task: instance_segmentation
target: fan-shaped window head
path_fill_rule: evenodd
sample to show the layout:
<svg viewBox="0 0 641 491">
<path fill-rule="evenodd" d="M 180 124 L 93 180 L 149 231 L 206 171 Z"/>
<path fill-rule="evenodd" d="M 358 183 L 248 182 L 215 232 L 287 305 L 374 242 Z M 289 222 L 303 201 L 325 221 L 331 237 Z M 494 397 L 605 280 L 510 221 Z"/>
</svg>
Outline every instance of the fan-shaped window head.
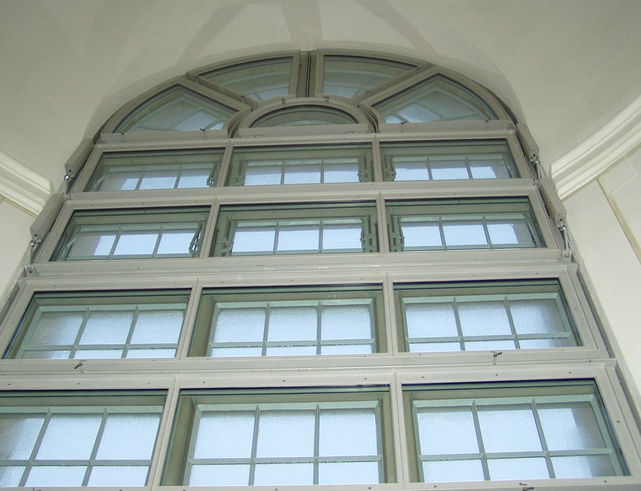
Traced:
<svg viewBox="0 0 641 491">
<path fill-rule="evenodd" d="M 287 96 L 290 92 L 290 85 L 292 66 L 292 58 L 277 58 L 279 59 L 264 60 L 240 64 L 215 70 L 204 74 L 203 77 L 225 87 L 232 89 L 241 94 L 257 101 L 261 101 L 277 97 Z"/>
<path fill-rule="evenodd" d="M 472 92 L 456 83 L 441 76 L 436 76 L 406 90 L 379 103 L 374 106 L 383 116 L 386 123 L 428 122 L 443 120 L 478 120 L 497 119 L 495 114 L 488 105 Z"/>
<path fill-rule="evenodd" d="M 182 87 L 175 87 L 152 98 L 134 110 L 119 126 L 117 130 L 121 132 L 140 131 L 182 131 L 212 129 L 222 129 L 227 120 L 233 115 L 235 111 L 214 101 Z"/>
<path fill-rule="evenodd" d="M 325 56 L 324 60 L 323 83 L 323 93 L 337 95 L 350 98 L 363 93 L 380 85 L 408 70 L 414 66 L 398 62 L 361 57 L 347 56 Z"/>
<path fill-rule="evenodd" d="M 298 106 L 274 111 L 260 118 L 253 123 L 251 127 L 269 127 L 292 126 L 319 125 L 352 124 L 358 123 L 353 117 L 345 112 L 333 108 L 317 106 Z"/>
</svg>

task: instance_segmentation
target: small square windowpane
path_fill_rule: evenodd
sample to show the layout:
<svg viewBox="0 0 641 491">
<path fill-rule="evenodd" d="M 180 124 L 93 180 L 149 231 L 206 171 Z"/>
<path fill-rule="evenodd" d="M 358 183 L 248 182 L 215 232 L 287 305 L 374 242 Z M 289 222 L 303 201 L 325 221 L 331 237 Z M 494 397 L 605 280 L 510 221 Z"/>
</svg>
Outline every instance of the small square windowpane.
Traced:
<svg viewBox="0 0 641 491">
<path fill-rule="evenodd" d="M 115 256 L 124 255 L 152 255 L 158 238 L 158 233 L 154 232 L 139 233 L 131 232 L 124 232 L 119 238 L 114 253 Z"/>
<path fill-rule="evenodd" d="M 257 448 L 257 457 L 310 457 L 314 455 L 314 432 L 315 418 L 313 412 L 303 411 L 265 411 L 260 414 Z M 288 429 L 284 432 L 284 428 Z"/>
</svg>

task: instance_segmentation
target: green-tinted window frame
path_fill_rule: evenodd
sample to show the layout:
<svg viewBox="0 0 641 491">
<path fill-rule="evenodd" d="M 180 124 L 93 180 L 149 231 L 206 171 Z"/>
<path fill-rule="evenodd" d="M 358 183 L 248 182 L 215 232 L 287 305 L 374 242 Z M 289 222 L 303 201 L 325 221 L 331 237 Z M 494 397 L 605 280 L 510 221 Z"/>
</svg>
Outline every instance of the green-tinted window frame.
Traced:
<svg viewBox="0 0 641 491">
<path fill-rule="evenodd" d="M 307 146 L 274 146 L 257 148 L 249 147 L 238 147 L 233 150 L 226 184 L 230 186 L 243 186 L 247 169 L 251 162 L 258 162 L 262 165 L 268 165 L 273 161 L 281 164 L 270 164 L 282 166 L 280 184 L 285 184 L 285 169 L 289 166 L 303 167 L 313 160 L 313 165 L 319 165 L 321 169 L 320 179 L 321 183 L 325 183 L 325 179 L 323 179 L 324 169 L 331 168 L 331 161 L 337 161 L 341 159 L 353 159 L 358 167 L 358 182 L 367 182 L 373 180 L 372 156 L 371 145 L 367 144 L 352 143 L 352 144 L 318 146 L 314 145 Z"/>
<path fill-rule="evenodd" d="M 71 351 L 66 359 L 75 358 L 71 353 L 77 350 L 122 349 L 121 358 L 125 358 L 129 349 L 172 349 L 176 351 L 183 330 L 184 318 L 189 298 L 189 290 L 160 290 L 130 291 L 123 291 L 75 292 L 38 292 L 34 294 L 4 354 L 3 358 L 7 359 L 22 358 L 25 347 L 25 342 L 30 336 L 35 328 L 34 323 L 41 308 L 55 310 L 61 312 L 72 312 L 83 316 L 83 320 L 73 343 L 69 344 L 52 345 L 45 351 Z M 107 344 L 93 348 L 79 344 L 80 338 L 86 325 L 87 315 L 92 312 L 109 311 L 110 307 L 122 310 L 124 306 L 135 310 L 125 343 Z M 132 343 L 131 339 L 137 318 L 138 312 L 170 310 L 183 310 L 183 320 L 175 343 L 168 344 L 156 343 Z M 92 358 L 85 354 L 80 358 Z M 156 305 L 159 310 L 153 310 Z"/>
<path fill-rule="evenodd" d="M 198 257 L 203 239 L 203 231 L 210 211 L 210 207 L 183 207 L 181 208 L 115 209 L 101 210 L 78 210 L 74 211 L 51 257 L 53 261 L 146 259 L 157 258 Z M 93 234 L 116 234 L 108 254 L 98 254 L 76 258 L 70 256 L 73 245 L 81 233 Z M 115 254 L 118 242 L 123 232 L 158 233 L 153 253 L 137 254 Z M 187 252 L 161 254 L 157 253 L 162 234 L 166 231 L 180 233 L 184 230 L 193 235 Z"/>
<path fill-rule="evenodd" d="M 506 140 L 463 140 L 459 141 L 407 142 L 400 143 L 381 142 L 381 156 L 383 164 L 383 176 L 385 181 L 395 181 L 397 173 L 394 163 L 395 158 L 424 157 L 427 179 L 416 179 L 398 180 L 404 182 L 417 181 L 447 180 L 451 178 L 434 178 L 432 161 L 435 157 L 439 157 L 445 162 L 448 158 L 460 162 L 459 168 L 466 172 L 467 177 L 458 177 L 453 179 L 475 180 L 498 179 L 489 177 L 474 177 L 473 165 L 474 160 L 481 160 L 482 156 L 494 154 L 500 156 L 505 163 L 506 178 L 516 178 L 520 177 L 513 155 Z"/>
<path fill-rule="evenodd" d="M 307 126 L 347 124 L 358 124 L 358 122 L 353 116 L 342 110 L 331 107 L 309 104 L 311 105 L 298 105 L 272 111 L 262 116 L 251 124 L 251 128 L 272 127 Z"/>
<path fill-rule="evenodd" d="M 510 198 L 472 198 L 450 199 L 418 200 L 409 201 L 393 200 L 386 202 L 390 251 L 395 252 L 451 250 L 497 250 L 545 247 L 545 242 L 528 198 L 524 197 L 512 197 Z M 487 225 L 504 222 L 509 223 L 510 220 L 523 220 L 532 241 L 531 245 L 519 243 L 512 245 L 493 244 Z M 404 221 L 410 222 L 435 224 L 439 230 L 441 245 L 412 246 L 411 249 L 405 249 L 402 225 Z M 447 246 L 443 224 L 444 222 L 466 225 L 482 225 L 486 244 L 476 244 Z"/>
<path fill-rule="evenodd" d="M 456 297 L 466 297 L 466 301 L 480 302 L 486 299 L 496 302 L 505 302 L 506 316 L 510 325 L 511 335 L 465 336 L 461 330 L 461 322 L 456 312 L 454 315 L 457 326 L 458 336 L 435 338 L 413 341 L 419 343 L 424 342 L 459 343 L 459 350 L 451 350 L 456 353 L 468 350 L 464 348 L 466 342 L 472 341 L 499 340 L 513 340 L 519 350 L 519 341 L 529 339 L 545 339 L 558 337 L 532 334 L 517 334 L 515 327 L 515 322 L 509 312 L 508 304 L 512 300 L 527 300 L 533 298 L 544 298 L 553 300 L 559 310 L 559 317 L 563 325 L 564 331 L 558 334 L 559 338 L 568 339 L 568 347 L 581 347 L 582 343 L 559 280 L 552 279 L 537 279 L 535 280 L 514 280 L 440 283 L 409 283 L 395 284 L 394 289 L 395 297 L 398 344 L 406 352 L 410 352 L 411 339 L 409 335 L 404 305 L 406 300 L 425 299 L 435 303 L 456 303 Z M 436 352 L 419 350 L 413 352 L 430 353 Z"/>
<path fill-rule="evenodd" d="M 357 202 L 348 204 L 342 203 L 333 204 L 323 203 L 315 204 L 311 203 L 299 204 L 265 205 L 229 205 L 221 206 L 218 215 L 211 252 L 211 256 L 226 256 L 304 254 L 350 253 L 374 252 L 378 251 L 376 212 L 376 204 L 372 202 Z M 355 251 L 347 249 L 343 250 L 319 251 L 297 250 L 281 252 L 276 251 L 276 238 L 271 252 L 255 252 L 232 254 L 234 234 L 239 223 L 247 223 L 257 227 L 280 227 L 284 222 L 289 226 L 295 225 L 305 226 L 309 224 L 320 227 L 324 223 L 340 222 L 341 220 L 360 223 L 361 229 L 361 250 Z"/>
<path fill-rule="evenodd" d="M 87 466 L 83 480 L 83 486 L 86 486 L 92 470 L 101 466 L 95 464 L 100 461 L 95 455 L 104 433 L 105 419 L 111 414 L 154 414 L 158 416 L 158 427 L 150 453 L 149 459 L 142 461 L 134 459 L 123 459 L 122 461 L 104 460 L 105 465 L 145 465 L 150 468 L 160 429 L 160 424 L 166 400 L 166 391 L 155 390 L 52 391 L 32 391 L 0 392 L 0 416 L 5 415 L 24 416 L 28 414 L 41 414 L 45 420 L 39 432 L 39 436 L 34 443 L 30 458 L 25 460 L 19 460 L 17 465 L 31 467 L 38 464 L 63 466 L 66 462 Z M 52 461 L 48 459 L 37 459 L 37 451 L 40 447 L 50 416 L 57 415 L 103 414 L 101 424 L 93 444 L 92 457 L 88 459 L 62 459 L 58 461 Z M 24 470 L 19 484 L 23 487 L 28 475 Z M 4 460 L 3 464 L 10 464 L 12 460 Z M 146 481 L 150 477 L 148 469 Z"/>
<path fill-rule="evenodd" d="M 378 444 L 381 457 L 379 465 L 379 482 L 396 482 L 395 472 L 391 404 L 388 386 L 368 386 L 366 387 L 317 387 L 295 388 L 245 389 L 181 390 L 179 397 L 161 482 L 162 485 L 177 486 L 184 485 L 187 470 L 189 455 L 195 443 L 192 438 L 192 434 L 199 405 L 218 406 L 227 410 L 242 410 L 242 406 L 252 406 L 287 409 L 287 403 L 297 407 L 323 405 L 331 408 L 334 404 L 349 410 L 351 401 L 356 407 L 375 404 L 378 415 Z M 314 457 L 317 463 L 318 457 Z"/>
<path fill-rule="evenodd" d="M 106 191 L 100 188 L 104 181 L 110 173 L 137 173 L 137 182 L 131 190 L 140 190 L 145 188 L 143 182 L 145 173 L 170 173 L 175 173 L 174 184 L 170 186 L 146 188 L 155 190 L 184 189 L 190 189 L 202 187 L 212 187 L 216 185 L 224 150 L 220 149 L 213 150 L 209 149 L 201 150 L 186 150 L 147 151 L 125 152 L 107 152 L 102 155 L 84 191 Z M 182 186 L 180 181 L 187 171 L 201 170 L 203 175 L 207 174 L 206 181 L 203 186 Z"/>
<path fill-rule="evenodd" d="M 426 385 L 404 385 L 403 390 L 404 410 L 407 428 L 407 444 L 410 457 L 409 464 L 410 478 L 412 482 L 425 482 L 421 464 L 419 432 L 416 410 L 416 406 L 435 408 L 450 407 L 471 407 L 476 413 L 476 404 L 491 406 L 502 406 L 529 405 L 536 408 L 537 399 L 549 404 L 567 402 L 588 402 L 591 406 L 607 450 L 598 454 L 608 454 L 617 475 L 630 475 L 629 471 L 595 380 L 591 379 L 578 379 L 562 380 L 544 380 L 486 383 L 457 383 Z M 478 457 L 483 461 L 483 470 L 485 481 L 490 480 L 486 453 L 479 449 L 478 455 L 449 453 L 435 459 L 440 460 L 457 460 Z M 526 456 L 545 458 L 548 468 L 554 468 L 549 459 L 553 456 L 572 455 L 570 450 L 562 450 L 550 451 L 542 444 L 543 450 L 534 452 L 528 452 Z M 519 457 L 519 452 L 503 452 L 502 458 Z M 476 429 L 475 438 L 482 438 L 477 417 L 474 424 Z M 535 416 L 539 437 L 543 432 L 539 418 Z"/>
<path fill-rule="evenodd" d="M 382 295 L 382 287 L 373 285 L 350 286 L 346 285 L 329 286 L 288 287 L 219 289 L 205 289 L 201 296 L 189 351 L 189 356 L 212 356 L 207 353 L 213 347 L 212 334 L 216 306 L 217 302 L 234 302 L 261 305 L 275 302 L 282 306 L 310 305 L 314 303 L 327 303 L 336 302 L 339 306 L 341 300 L 348 302 L 352 300 L 359 302 L 366 302 L 371 313 L 372 333 L 371 344 L 373 353 L 386 352 L 386 341 L 384 321 L 384 308 Z M 260 346 L 263 358 L 268 345 L 285 345 L 288 341 L 275 342 L 269 343 L 265 337 L 262 342 L 251 343 L 252 346 Z M 315 346 L 318 354 L 321 346 L 328 345 L 331 341 L 324 340 L 317 332 L 317 340 L 309 346 Z M 301 344 L 292 341 L 296 345 Z"/>
</svg>

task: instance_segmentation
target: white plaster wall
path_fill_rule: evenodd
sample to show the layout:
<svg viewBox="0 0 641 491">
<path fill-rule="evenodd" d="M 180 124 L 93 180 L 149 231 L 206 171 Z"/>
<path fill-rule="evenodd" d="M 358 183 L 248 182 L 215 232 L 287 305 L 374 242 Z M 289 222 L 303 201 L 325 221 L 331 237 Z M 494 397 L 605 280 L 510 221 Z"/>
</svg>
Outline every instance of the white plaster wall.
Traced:
<svg viewBox="0 0 641 491">
<path fill-rule="evenodd" d="M 29 228 L 35 218 L 30 214 L 14 205 L 10 202 L 0 196 L 0 222 L 2 229 L 3 237 L 0 241 L 0 257 L 3 259 L 0 262 L 0 304 L 4 304 L 6 297 L 13 286 L 22 267 L 22 259 L 27 249 L 30 238 Z"/>
<path fill-rule="evenodd" d="M 629 240 L 611 203 L 612 199 L 605 191 L 598 179 L 564 200 L 568 215 L 568 223 L 575 250 L 584 272 L 596 295 L 595 301 L 600 310 L 604 327 L 613 347 L 619 356 L 628 379 L 635 382 L 637 405 L 641 402 L 638 396 L 641 391 L 641 344 L 639 340 L 641 329 L 641 265 L 633 244 Z M 635 201 L 631 199 L 634 189 L 641 190 L 641 183 L 638 178 L 618 187 L 614 186 L 615 178 L 619 179 L 621 173 L 626 173 L 626 164 L 619 164 L 624 166 L 603 177 L 621 205 L 619 209 L 628 214 L 629 222 L 637 224 L 641 214 L 638 209 L 639 193 Z"/>
</svg>

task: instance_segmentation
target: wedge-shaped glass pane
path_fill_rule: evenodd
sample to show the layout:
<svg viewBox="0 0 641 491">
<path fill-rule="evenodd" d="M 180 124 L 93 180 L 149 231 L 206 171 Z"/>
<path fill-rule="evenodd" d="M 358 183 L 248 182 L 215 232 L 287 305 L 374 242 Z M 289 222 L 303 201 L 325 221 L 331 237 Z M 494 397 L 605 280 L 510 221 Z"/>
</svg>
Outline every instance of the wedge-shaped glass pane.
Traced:
<svg viewBox="0 0 641 491">
<path fill-rule="evenodd" d="M 136 258 L 187 257 L 197 256 L 200 250 L 202 229 L 209 213 L 208 207 L 192 208 L 131 210 L 79 211 L 74 212 L 52 256 L 52 260 L 63 261 L 88 260 L 110 260 Z"/>
<path fill-rule="evenodd" d="M 456 83 L 442 76 L 435 76 L 381 102 L 373 106 L 381 113 L 386 123 L 399 123 L 428 122 L 446 120 L 483 120 L 496 119 L 496 115 L 489 106 L 471 91 Z"/>
<path fill-rule="evenodd" d="M 414 66 L 404 63 L 363 57 L 347 56 L 331 56 L 325 55 L 323 61 L 323 93 L 350 98 L 369 91 L 381 85 L 399 75 L 410 70 Z"/>
<path fill-rule="evenodd" d="M 236 111 L 190 90 L 180 87 L 175 87 L 157 95 L 134 110 L 118 127 L 116 131 L 121 132 L 146 131 L 186 131 L 216 129 L 222 129 L 227 121 Z"/>
<path fill-rule="evenodd" d="M 413 479 L 426 482 L 454 481 L 568 478 L 627 475 L 628 471 L 618 449 L 594 381 L 569 381 L 517 383 L 437 385 L 407 388 L 404 399 L 412 410 L 418 471 Z"/>
<path fill-rule="evenodd" d="M 293 206 L 289 205 L 251 206 L 221 206 L 215 232 L 212 256 L 245 255 L 294 254 L 356 252 L 372 252 L 377 250 L 377 240 L 375 230 L 375 207 L 373 203 L 357 203 L 346 205 L 305 205 Z"/>
<path fill-rule="evenodd" d="M 434 351 L 525 349 L 541 349 L 581 345 L 559 282 L 551 280 L 534 280 L 532 281 L 420 284 L 396 286 L 399 324 L 403 326 L 402 343 L 409 352 Z"/>
<path fill-rule="evenodd" d="M 201 299 L 193 338 L 190 350 L 190 356 L 234 357 L 239 356 L 278 356 L 332 354 L 365 354 L 382 350 L 382 341 L 376 328 L 380 314 L 381 291 L 368 288 L 337 286 L 335 287 L 262 289 L 242 290 L 205 290 Z"/>
<path fill-rule="evenodd" d="M 124 391 L 112 392 L 25 392 L 0 393 L 0 483 L 4 486 L 27 486 L 31 487 L 52 486 L 145 486 L 164 403 L 164 393 L 148 392 L 144 395 Z"/>
<path fill-rule="evenodd" d="M 357 124 L 356 119 L 344 111 L 328 107 L 308 105 L 310 106 L 303 106 L 291 107 L 274 111 L 260 118 L 253 123 L 251 127 L 271 127 L 321 125 L 352 124 Z"/>
<path fill-rule="evenodd" d="M 277 58 L 275 59 L 249 62 L 213 70 L 202 75 L 203 77 L 240 94 L 258 101 L 287 96 L 290 92 L 290 82 L 292 75 L 292 58 Z"/>
<path fill-rule="evenodd" d="M 529 203 L 525 198 L 509 198 L 493 200 L 468 198 L 459 200 L 441 200 L 408 202 L 396 201 L 389 202 L 387 208 L 391 251 L 479 249 L 496 249 L 544 247 L 544 243 Z"/>
<path fill-rule="evenodd" d="M 339 484 L 373 484 L 390 480 L 393 472 L 384 452 L 384 434 L 389 428 L 389 422 L 382 421 L 381 413 L 389 409 L 388 392 L 375 388 L 359 390 L 311 389 L 195 391 L 182 391 L 163 479 L 163 485 L 186 484 L 212 486 L 224 483 L 231 485 L 308 485 L 324 483 Z"/>
<path fill-rule="evenodd" d="M 174 357 L 188 301 L 188 293 L 184 291 L 148 292 L 125 291 L 127 292 L 67 293 L 39 293 L 34 296 L 22 320 L 12 343 L 5 354 L 5 358 L 115 358 Z"/>
<path fill-rule="evenodd" d="M 131 152 L 105 153 L 101 158 L 86 189 L 88 191 L 112 191 L 170 189 L 199 188 L 215 186 L 222 156 L 222 151 L 202 150 L 189 151 L 141 152 Z"/>
<path fill-rule="evenodd" d="M 391 181 L 493 179 L 500 179 L 520 177 L 512 155 L 506 142 L 501 140 L 488 140 L 486 141 L 470 141 L 419 143 L 381 143 L 381 150 L 384 167 L 384 180 Z"/>
<path fill-rule="evenodd" d="M 270 147 L 257 150 L 252 148 L 238 149 L 233 152 L 230 171 L 227 180 L 228 185 L 258 186 L 263 185 L 331 183 L 352 183 L 362 181 L 370 181 L 372 177 L 371 150 L 369 146 L 356 145 L 324 146 L 323 147 L 311 146 L 281 147 Z"/>
</svg>

